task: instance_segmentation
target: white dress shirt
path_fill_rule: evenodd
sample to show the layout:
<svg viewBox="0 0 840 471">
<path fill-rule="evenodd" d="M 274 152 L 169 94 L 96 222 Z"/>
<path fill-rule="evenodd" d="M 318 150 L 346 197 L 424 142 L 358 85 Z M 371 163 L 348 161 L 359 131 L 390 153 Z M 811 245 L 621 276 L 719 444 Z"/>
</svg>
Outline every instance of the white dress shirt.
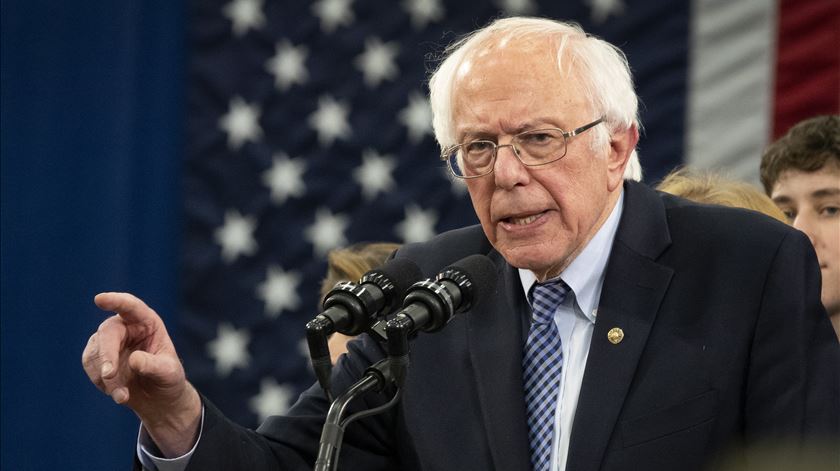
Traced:
<svg viewBox="0 0 840 471">
<path fill-rule="evenodd" d="M 200 420 L 199 434 L 193 447 L 186 453 L 180 457 L 168 459 L 159 457 L 155 454 L 160 452 L 159 451 L 151 438 L 145 428 L 141 425 L 136 448 L 137 455 L 144 470 L 157 471 L 184 471 L 201 438 L 201 434 L 203 430 L 204 414 L 205 408 L 202 404 L 201 422 Z"/>
<path fill-rule="evenodd" d="M 559 277 L 570 287 L 570 291 L 553 316 L 560 332 L 563 352 L 563 364 L 559 388 L 552 450 L 551 471 L 565 471 L 571 429 L 575 413 L 593 331 L 606 267 L 622 211 L 624 194 L 623 189 L 620 197 L 607 220 L 585 247 Z M 201 432 L 192 450 L 179 458 L 167 459 L 155 457 L 152 451 L 156 448 L 142 426 L 137 446 L 138 457 L 145 469 L 161 471 L 184 471 L 200 439 Z M 532 271 L 520 269 L 519 274 L 526 296 L 536 279 Z M 202 408 L 202 429 L 204 409 Z"/>
<path fill-rule="evenodd" d="M 560 334 L 563 359 L 556 410 L 551 462 L 551 471 L 565 471 L 571 431 L 597 314 L 597 309 L 603 284 L 607 262 L 609 258 L 623 206 L 623 191 L 609 217 L 586 246 L 565 270 L 559 276 L 570 288 L 570 292 L 553 315 Z M 519 274 L 526 297 L 536 279 L 534 273 L 528 270 L 520 269 Z"/>
</svg>

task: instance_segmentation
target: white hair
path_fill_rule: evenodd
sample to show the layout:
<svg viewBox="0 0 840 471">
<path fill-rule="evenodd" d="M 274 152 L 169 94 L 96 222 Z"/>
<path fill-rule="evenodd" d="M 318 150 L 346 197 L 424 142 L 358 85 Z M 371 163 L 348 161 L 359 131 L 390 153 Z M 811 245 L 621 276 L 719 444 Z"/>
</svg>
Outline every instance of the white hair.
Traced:
<svg viewBox="0 0 840 471">
<path fill-rule="evenodd" d="M 512 17 L 497 20 L 485 27 L 473 32 L 450 45 L 444 53 L 444 59 L 432 75 L 429 84 L 434 133 L 441 150 L 457 143 L 454 130 L 452 93 L 457 71 L 465 59 L 475 57 L 477 52 L 498 42 L 525 37 L 542 36 L 551 39 L 554 45 L 559 73 L 564 74 L 574 67 L 586 97 L 596 111 L 605 117 L 605 125 L 593 128 L 593 147 L 607 145 L 611 134 L 624 131 L 634 125 L 639 129 L 638 99 L 635 93 L 628 62 L 623 52 L 611 44 L 599 38 L 588 35 L 578 24 L 539 18 Z M 624 179 L 641 180 L 641 167 L 635 148 L 625 169 Z M 564 61 L 569 70 L 564 70 Z"/>
</svg>

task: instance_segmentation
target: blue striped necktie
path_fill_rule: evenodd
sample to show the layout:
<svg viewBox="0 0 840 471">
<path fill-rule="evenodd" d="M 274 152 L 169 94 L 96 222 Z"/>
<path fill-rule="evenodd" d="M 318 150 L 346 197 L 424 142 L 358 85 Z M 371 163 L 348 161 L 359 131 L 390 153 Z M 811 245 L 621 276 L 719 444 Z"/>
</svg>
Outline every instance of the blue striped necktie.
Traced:
<svg viewBox="0 0 840 471">
<path fill-rule="evenodd" d="M 565 298 L 569 288 L 561 279 L 544 284 L 534 284 L 529 295 L 532 307 L 533 317 L 523 356 L 523 374 L 532 467 L 534 471 L 546 471 L 550 469 L 552 441 L 554 432 L 554 419 L 563 359 L 559 331 L 554 320 L 554 312 Z"/>
</svg>

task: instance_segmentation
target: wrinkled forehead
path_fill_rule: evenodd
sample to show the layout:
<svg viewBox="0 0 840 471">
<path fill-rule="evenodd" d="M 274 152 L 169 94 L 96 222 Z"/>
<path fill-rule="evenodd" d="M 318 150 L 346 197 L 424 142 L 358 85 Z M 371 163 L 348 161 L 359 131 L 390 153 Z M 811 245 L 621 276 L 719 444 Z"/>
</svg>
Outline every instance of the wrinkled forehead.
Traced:
<svg viewBox="0 0 840 471">
<path fill-rule="evenodd" d="M 477 40 L 465 50 L 464 56 L 457 68 L 454 76 L 456 84 L 482 68 L 492 68 L 521 65 L 528 63 L 541 63 L 548 62 L 558 65 L 557 54 L 558 47 L 557 40 L 546 35 L 528 34 L 527 35 L 498 32 Z"/>
<path fill-rule="evenodd" d="M 545 114 L 560 115 L 564 108 L 584 110 L 588 108 L 582 86 L 574 70 L 565 70 L 572 60 L 558 61 L 556 44 L 552 38 L 545 35 L 514 36 L 507 34 L 490 37 L 469 51 L 458 65 L 452 85 L 451 98 L 453 109 L 452 119 L 460 121 L 464 113 L 480 120 L 492 117 L 496 118 L 505 113 L 517 114 L 517 119 L 539 119 Z M 454 125 L 463 124 L 452 121 Z"/>
</svg>

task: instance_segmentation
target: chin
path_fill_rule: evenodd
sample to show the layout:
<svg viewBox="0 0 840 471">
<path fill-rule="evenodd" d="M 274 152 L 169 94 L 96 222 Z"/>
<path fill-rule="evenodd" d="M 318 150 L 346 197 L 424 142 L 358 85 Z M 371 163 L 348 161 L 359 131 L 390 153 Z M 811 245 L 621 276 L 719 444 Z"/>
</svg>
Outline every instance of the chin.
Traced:
<svg viewBox="0 0 840 471">
<path fill-rule="evenodd" d="M 557 251 L 548 249 L 544 247 L 535 247 L 529 246 L 527 247 L 517 247 L 499 250 L 508 263 L 516 268 L 527 269 L 536 273 L 542 273 L 559 264 L 555 259 Z"/>
<path fill-rule="evenodd" d="M 821 300 L 824 307 L 826 311 L 829 316 L 836 315 L 840 314 L 840 299 L 837 298 L 837 296 L 832 296 L 834 297 L 825 298 Z"/>
</svg>

